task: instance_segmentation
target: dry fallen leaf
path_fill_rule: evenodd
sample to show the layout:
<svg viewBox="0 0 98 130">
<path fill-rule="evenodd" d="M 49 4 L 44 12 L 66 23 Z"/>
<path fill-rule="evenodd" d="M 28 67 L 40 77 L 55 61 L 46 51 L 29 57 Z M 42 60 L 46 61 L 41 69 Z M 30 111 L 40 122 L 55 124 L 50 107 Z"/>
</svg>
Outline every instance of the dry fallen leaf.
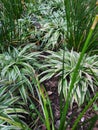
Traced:
<svg viewBox="0 0 98 130">
<path fill-rule="evenodd" d="M 47 92 L 49 97 L 51 95 L 52 95 L 53 92 L 49 91 Z"/>
</svg>

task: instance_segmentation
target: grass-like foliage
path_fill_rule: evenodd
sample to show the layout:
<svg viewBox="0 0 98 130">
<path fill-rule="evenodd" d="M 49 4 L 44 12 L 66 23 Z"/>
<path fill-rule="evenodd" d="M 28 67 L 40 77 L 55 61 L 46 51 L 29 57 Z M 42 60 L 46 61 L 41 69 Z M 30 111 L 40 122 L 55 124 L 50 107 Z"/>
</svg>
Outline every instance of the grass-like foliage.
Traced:
<svg viewBox="0 0 98 130">
<path fill-rule="evenodd" d="M 66 130 L 69 125 L 71 124 L 71 120 L 74 116 L 72 111 L 72 117 L 67 119 L 67 115 L 69 110 L 73 105 L 77 103 L 80 108 L 83 103 L 84 108 L 72 125 L 71 130 L 77 130 L 88 122 L 88 130 L 92 129 L 94 125 L 98 118 L 96 115 L 90 119 L 83 122 L 79 122 L 85 113 L 98 97 L 98 92 L 96 92 L 98 84 L 98 55 L 94 55 L 97 50 L 97 43 L 98 36 L 97 32 L 98 28 L 96 25 L 98 22 L 98 15 L 95 15 L 98 9 L 96 5 L 96 0 L 37 0 L 0 0 L 0 130 L 40 130 L 41 125 L 43 128 L 41 129 L 54 130 Z M 55 125 L 55 118 L 53 113 L 50 98 L 49 100 L 48 94 L 42 82 L 52 78 L 53 76 L 57 76 L 59 79 L 58 87 L 58 91 L 60 95 L 60 122 L 56 128 Z M 42 53 L 38 52 L 38 49 L 43 51 Z M 37 74 L 38 72 L 41 72 L 38 77 Z"/>
<path fill-rule="evenodd" d="M 8 46 L 10 41 L 11 43 L 13 39 L 15 40 L 19 40 L 19 35 L 18 37 L 19 32 L 19 28 L 17 29 L 18 31 L 16 31 L 16 26 L 18 23 L 18 21 L 17 21 L 21 16 L 23 12 L 23 6 L 21 0 L 8 0 L 10 1 L 4 0 L 0 0 L 0 42 L 3 42 L 2 44 L 0 43 L 1 45 L 4 44 L 4 41 L 6 42 L 6 46 Z M 18 38 L 16 39 L 17 36 Z"/>
<path fill-rule="evenodd" d="M 57 0 L 51 1 L 53 0 L 47 1 L 48 0 L 43 1 L 43 2 L 39 0 L 40 1 L 36 1 L 30 4 L 27 4 L 28 11 L 27 11 L 30 18 L 32 22 L 33 23 L 31 24 L 35 26 L 35 38 L 34 35 L 30 37 L 31 41 L 35 41 L 34 40 L 39 44 L 39 48 L 42 49 L 51 49 L 51 50 L 59 48 L 62 45 L 64 37 L 64 33 L 66 30 L 65 12 L 64 8 L 64 4 L 63 0 Z"/>
<path fill-rule="evenodd" d="M 74 0 L 76 1 L 70 0 L 64 0 L 65 10 L 66 14 L 67 26 L 67 31 L 66 38 L 67 46 L 71 51 L 72 47 L 75 51 L 81 51 L 83 47 L 89 31 L 89 29 L 91 26 L 96 13 L 97 13 L 97 11 L 96 0 L 85 0 L 87 1 L 83 0 Z M 97 29 L 98 31 L 97 27 L 95 32 L 94 30 L 93 37 L 88 45 L 87 50 L 88 51 L 93 50 L 91 49 L 96 49 L 96 45 L 98 44 L 96 42 L 97 38 Z"/>
<path fill-rule="evenodd" d="M 48 52 L 49 55 L 43 57 L 45 58 L 43 65 L 44 64 L 41 68 L 43 69 L 43 72 L 41 74 L 41 82 L 51 78 L 54 76 L 59 76 L 60 78 L 58 89 L 58 90 L 60 94 L 62 83 L 62 67 L 63 61 L 64 63 L 64 71 L 63 88 L 63 92 L 65 99 L 67 98 L 70 84 L 71 83 L 72 75 L 74 71 L 75 67 L 80 56 L 80 53 L 78 53 L 72 50 L 70 53 L 67 49 L 65 52 L 65 53 L 64 62 L 63 60 L 63 51 L 65 50 L 60 50 L 59 52 L 55 52 L 49 51 Z M 97 55 L 91 56 L 89 56 L 85 54 L 85 55 L 81 64 L 78 71 L 78 75 L 74 85 L 74 88 L 72 92 L 72 99 L 70 103 L 71 107 L 74 102 L 75 102 L 80 106 L 82 104 L 87 100 L 85 99 L 89 99 L 91 95 L 90 94 L 91 90 L 92 92 L 96 91 L 96 86 L 97 88 L 96 82 L 93 75 L 90 70 L 91 69 L 97 76 L 98 62 L 98 57 Z"/>
<path fill-rule="evenodd" d="M 32 48 L 34 48 L 34 44 L 29 44 L 31 45 L 28 45 L 24 47 L 19 47 L 18 49 L 14 48 L 8 48 L 8 52 L 6 52 L 2 54 L 0 54 L 0 71 L 1 71 L 0 75 L 1 79 L 4 79 L 8 81 L 7 85 L 8 84 L 13 84 L 13 83 L 15 84 L 20 83 L 19 87 L 18 88 L 19 91 L 23 100 L 24 100 L 26 103 L 29 90 L 34 96 L 33 90 L 32 83 L 33 85 L 32 80 L 33 78 L 35 73 L 34 68 L 36 64 L 37 67 L 37 58 L 39 57 L 37 57 L 39 53 L 37 52 L 32 52 Z M 30 51 L 31 49 L 31 53 Z"/>
<path fill-rule="evenodd" d="M 12 89 L 10 88 L 14 86 L 4 86 L 3 82 L 4 82 L 6 81 L 1 81 L 0 79 L 0 85 L 1 83 L 0 88 L 0 129 L 3 130 L 7 130 L 11 129 L 9 130 L 13 129 L 15 130 L 19 129 L 17 130 L 27 129 L 29 130 L 27 125 L 26 124 L 23 120 L 24 118 L 25 120 L 25 116 L 23 115 L 28 115 L 28 112 L 22 107 L 20 98 L 17 96 L 13 96 L 13 95 L 10 90 Z M 16 92 L 16 89 L 15 90 Z"/>
<path fill-rule="evenodd" d="M 64 0 L 66 1 L 61 0 L 57 0 L 51 1 L 53 0 L 47 1 L 48 0 L 43 1 L 41 0 L 35 1 L 23 0 L 25 1 L 19 0 L 20 1 L 14 0 L 9 0 L 9 2 L 5 0 L 1 0 L 0 2 L 1 6 L 0 11 L 1 16 L 0 19 L 0 39 L 1 41 L 0 46 L 4 49 L 11 44 L 15 46 L 22 44 L 24 42 L 28 41 L 29 38 L 31 42 L 34 41 L 38 44 L 40 49 L 52 49 L 52 50 L 56 49 L 56 50 L 66 41 L 67 48 L 70 50 L 73 48 L 76 51 L 81 51 L 82 49 L 91 25 L 97 10 L 96 4 L 95 6 L 96 0 L 86 0 L 88 1 L 82 0 L 75 0 L 77 1 L 69 0 Z M 92 50 L 96 50 L 97 52 L 96 44 L 97 46 L 97 27 L 93 34 L 92 39 L 89 44 L 87 48 L 87 51 Z M 4 41 L 6 41 L 6 45 L 5 43 Z"/>
<path fill-rule="evenodd" d="M 29 34 L 28 29 L 29 25 L 30 25 L 28 21 L 29 21 L 29 19 L 27 20 L 25 15 L 26 9 L 26 5 L 25 7 L 26 2 L 29 2 L 29 0 L 8 0 L 10 1 L 6 0 L 0 0 L 0 51 L 2 50 L 4 50 L 2 51 L 7 50 L 7 49 L 9 45 L 18 46 L 25 42 L 26 42 L 27 37 Z"/>
<path fill-rule="evenodd" d="M 64 41 L 66 41 L 66 44 L 67 48 L 70 50 L 73 48 L 76 52 L 82 51 L 83 46 L 89 31 L 89 29 L 91 26 L 95 15 L 97 11 L 96 0 L 86 0 L 88 1 L 82 0 L 75 0 L 77 1 L 69 0 L 64 0 L 66 1 L 60 0 L 62 1 L 58 0 L 51 1 L 53 0 L 47 1 L 48 0 L 42 1 L 39 0 L 39 1 L 31 3 L 31 8 L 29 4 L 28 13 L 30 17 L 31 15 L 32 22 L 38 29 L 39 27 L 38 31 L 36 28 L 35 33 L 36 37 L 35 38 L 36 42 L 40 44 L 40 48 L 56 50 L 65 43 Z M 97 50 L 96 46 L 97 44 L 97 29 L 98 31 L 97 27 L 93 34 L 92 38 L 89 44 L 88 43 L 87 51 L 94 50 L 98 51 Z M 35 17 L 35 23 L 33 20 Z M 33 38 L 32 37 L 30 38 L 34 40 Z"/>
</svg>

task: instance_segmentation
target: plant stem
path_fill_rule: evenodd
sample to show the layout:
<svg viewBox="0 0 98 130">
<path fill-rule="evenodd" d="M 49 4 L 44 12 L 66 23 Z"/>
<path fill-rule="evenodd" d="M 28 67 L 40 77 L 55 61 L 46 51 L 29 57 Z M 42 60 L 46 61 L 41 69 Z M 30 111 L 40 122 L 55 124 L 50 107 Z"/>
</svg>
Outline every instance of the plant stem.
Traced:
<svg viewBox="0 0 98 130">
<path fill-rule="evenodd" d="M 94 21 L 90 30 L 88 36 L 86 40 L 83 48 L 78 61 L 72 76 L 72 80 L 70 86 L 70 87 L 66 101 L 66 103 L 63 110 L 60 122 L 59 130 L 64 130 L 64 126 L 66 118 L 66 115 L 68 110 L 70 99 L 71 94 L 73 87 L 74 89 L 74 84 L 76 80 L 78 73 L 78 69 L 79 71 L 80 64 L 82 60 L 84 55 L 89 43 L 91 38 L 96 25 L 98 21 L 98 15 L 96 15 Z"/>
<path fill-rule="evenodd" d="M 65 46 L 64 48 L 63 55 L 62 68 L 62 83 L 60 95 L 60 115 L 62 115 L 63 102 L 62 100 L 63 98 L 63 92 L 64 80 L 64 63 L 65 51 Z"/>
<path fill-rule="evenodd" d="M 42 99 L 42 104 L 41 104 L 43 109 L 43 113 L 45 118 L 45 125 L 47 129 L 47 130 L 51 130 L 50 126 L 49 115 L 48 109 L 47 106 L 47 102 L 48 104 L 47 99 L 47 95 L 46 98 L 40 87 L 40 84 L 37 76 L 35 76 L 36 81 L 38 89 L 39 92 Z M 49 101 L 49 100 L 48 99 L 48 101 Z M 52 127 L 53 127 L 53 126 L 52 125 Z"/>
<path fill-rule="evenodd" d="M 76 130 L 75 129 L 79 121 L 82 117 L 84 114 L 93 103 L 96 99 L 98 96 L 98 91 L 95 96 L 94 95 L 93 99 L 90 100 L 88 104 L 87 106 L 86 104 L 86 106 L 82 112 L 80 114 L 76 120 L 72 128 L 72 130 Z"/>
</svg>

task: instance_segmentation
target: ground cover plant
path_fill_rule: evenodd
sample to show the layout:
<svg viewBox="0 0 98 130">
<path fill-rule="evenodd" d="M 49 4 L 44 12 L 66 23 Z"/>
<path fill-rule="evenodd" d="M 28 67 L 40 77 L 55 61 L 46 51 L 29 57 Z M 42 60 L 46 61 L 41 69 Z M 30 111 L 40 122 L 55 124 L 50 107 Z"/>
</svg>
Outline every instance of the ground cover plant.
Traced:
<svg viewBox="0 0 98 130">
<path fill-rule="evenodd" d="M 44 56 L 43 54 L 43 56 L 45 59 L 42 67 L 43 71 L 41 74 L 41 79 L 40 81 L 42 82 L 51 78 L 54 76 L 56 77 L 57 76 L 61 77 L 61 79 L 58 85 L 59 93 L 60 93 L 62 85 L 62 65 L 64 61 L 64 74 L 63 81 L 64 79 L 63 85 L 64 83 L 63 92 L 65 99 L 66 99 L 68 95 L 67 95 L 69 90 L 69 86 L 71 82 L 72 78 L 72 75 L 75 68 L 75 66 L 80 56 L 80 53 L 74 52 L 73 49 L 70 53 L 68 50 L 66 50 L 64 56 L 64 60 L 63 57 L 63 50 L 61 50 L 57 52 L 48 51 L 46 52 L 50 55 Z M 90 93 L 91 90 L 92 92 L 96 91 L 97 87 L 96 81 L 93 76 L 91 72 L 91 69 L 97 76 L 98 60 L 98 55 L 90 56 L 85 55 L 79 69 L 78 74 L 76 81 L 76 83 L 74 85 L 74 89 L 75 89 L 73 93 L 73 97 L 70 103 L 71 107 L 75 100 L 75 102 L 79 105 L 83 104 L 84 100 L 89 99 Z"/>
<path fill-rule="evenodd" d="M 23 107 L 22 108 L 23 104 L 21 101 L 19 96 L 12 96 L 14 95 L 10 92 L 14 92 L 9 88 L 13 86 L 8 85 L 10 86 L 7 85 L 6 87 L 4 84 L 5 81 L 0 80 L 0 82 L 1 84 L 2 82 L 2 86 L 0 83 L 0 96 L 1 97 L 0 100 L 0 129 L 2 130 L 7 129 L 5 130 L 12 129 L 16 129 L 14 130 L 20 129 L 24 129 L 24 128 L 28 129 L 28 127 L 24 121 L 23 122 L 24 117 L 25 119 L 24 114 L 27 115 L 28 113 Z M 16 91 L 16 89 L 13 90 Z"/>
<path fill-rule="evenodd" d="M 36 68 L 37 66 L 37 58 L 39 53 L 37 52 L 32 52 L 28 51 L 33 49 L 35 45 L 33 44 L 31 44 L 24 47 L 14 48 L 9 47 L 7 52 L 5 52 L 1 54 L 0 55 L 0 69 L 1 73 L 0 75 L 1 79 L 5 79 L 8 83 L 9 85 L 13 84 L 17 84 L 17 82 L 20 83 L 19 87 L 18 89 L 24 102 L 27 102 L 28 89 L 33 95 L 34 97 L 33 87 L 33 83 L 32 78 L 34 77 L 35 69 L 34 70 L 35 66 L 34 64 L 36 63 Z"/>
<path fill-rule="evenodd" d="M 98 34 L 97 32 L 98 28 L 98 17 L 97 13 L 98 9 L 96 0 L 74 0 L 49 0 L 51 1 L 43 0 L 37 0 L 39 1 L 31 0 L 0 0 L 0 98 L 0 129 L 3 130 L 59 130 L 89 130 L 98 129 L 97 125 L 98 125 L 98 69 L 98 44 L 97 40 Z"/>
</svg>

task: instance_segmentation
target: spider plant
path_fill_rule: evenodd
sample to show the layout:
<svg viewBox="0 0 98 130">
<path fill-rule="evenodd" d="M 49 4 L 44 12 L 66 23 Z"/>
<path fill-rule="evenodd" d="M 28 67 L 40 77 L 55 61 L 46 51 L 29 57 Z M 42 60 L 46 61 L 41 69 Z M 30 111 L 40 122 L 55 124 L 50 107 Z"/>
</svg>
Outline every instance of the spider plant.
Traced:
<svg viewBox="0 0 98 130">
<path fill-rule="evenodd" d="M 80 68 L 80 66 L 86 51 L 91 38 L 93 34 L 94 30 L 95 29 L 98 22 L 98 15 L 96 15 L 93 22 L 88 34 L 88 35 L 83 48 L 77 63 L 74 71 L 72 76 L 72 80 L 70 84 L 70 88 L 68 92 L 68 97 L 67 95 L 66 103 L 63 109 L 63 113 L 62 111 L 63 114 L 61 116 L 59 130 L 63 129 L 64 130 L 65 129 L 64 125 L 66 118 L 65 114 L 66 115 L 67 114 L 70 100 L 72 90 L 74 89 L 74 85 L 76 81 L 78 75 L 78 71 Z M 79 121 L 83 115 L 91 105 L 96 99 L 98 96 L 98 91 L 93 98 L 93 99 L 90 100 L 88 104 L 87 106 L 86 104 L 86 106 L 81 114 L 80 114 L 75 122 L 75 124 L 72 129 L 73 130 L 75 129 Z M 62 83 L 62 87 L 63 89 L 63 85 Z"/>
<path fill-rule="evenodd" d="M 79 71 L 83 69 L 81 68 L 85 67 L 83 65 L 83 61 L 85 64 L 85 60 L 89 59 L 86 55 L 86 53 L 85 53 L 90 40 L 96 25 L 98 21 L 98 17 L 96 14 L 96 16 L 93 23 L 88 35 L 87 39 L 86 40 L 82 51 L 79 57 L 71 77 L 71 79 L 72 77 L 71 82 L 69 86 L 68 94 L 66 100 L 66 105 L 65 103 L 64 107 L 60 107 L 63 108 L 60 114 L 61 114 L 60 124 L 59 126 L 59 130 L 62 130 L 60 129 L 65 130 L 66 128 L 65 124 L 66 118 L 66 114 L 67 114 L 70 102 L 73 96 L 73 92 L 75 85 L 78 82 L 76 82 L 79 75 Z M 88 103 L 80 114 L 77 118 L 73 126 L 72 125 L 72 130 L 76 130 L 79 122 L 82 117 L 84 114 L 93 103 L 98 97 L 98 91 L 94 96 L 94 97 L 89 100 Z M 98 79 L 98 73 L 96 73 L 96 69 L 93 65 L 94 68 L 92 69 L 89 68 L 91 67 L 88 67 L 91 73 L 90 74 L 90 75 L 93 74 L 93 79 L 95 80 L 95 84 L 98 84 L 97 80 L 95 79 Z M 50 66 L 50 73 L 49 72 L 49 70 L 44 71 L 46 72 L 44 73 L 49 73 L 49 74 L 47 74 L 47 78 L 49 78 L 53 76 L 54 74 L 53 75 L 54 70 L 51 69 L 51 66 L 48 61 L 48 65 L 47 63 L 44 67 L 48 67 L 48 69 L 49 69 Z M 66 61 L 64 60 L 65 56 L 63 52 L 63 57 L 62 59 L 60 59 L 61 61 L 62 63 L 62 60 L 63 59 L 63 63 L 64 64 L 60 63 L 63 65 L 62 68 L 60 68 L 64 70 L 61 70 L 64 72 L 61 74 L 64 74 L 65 69 L 64 68 L 66 64 Z M 57 61 L 55 65 L 55 60 L 53 58 L 53 56 L 51 60 L 52 62 L 53 60 L 52 65 L 54 65 L 54 68 L 58 66 L 60 66 L 60 64 L 57 64 Z M 58 59 L 59 59 L 59 55 L 56 55 L 54 52 L 53 55 L 55 56 L 55 59 Z M 96 121 L 96 115 L 94 118 L 94 121 L 92 117 L 92 123 Z M 62 79 L 62 88 L 60 89 L 63 89 L 64 85 L 63 83 L 64 79 Z M 55 72 L 58 72 L 58 69 L 55 69 Z M 94 63 L 95 65 L 97 61 L 95 61 Z M 51 55 L 50 53 L 50 57 L 51 57 L 52 53 Z M 97 58 L 98 60 L 98 57 L 94 56 Z M 44 80 L 46 77 L 44 78 L 42 79 Z M 70 61 L 68 64 L 69 66 Z M 94 58 L 93 56 L 92 60 Z M 47 58 L 48 60 L 50 59 L 48 58 Z M 59 74 L 60 74 L 60 70 L 61 71 L 60 69 Z M 95 68 L 95 71 L 92 70 L 94 70 Z M 76 87 L 75 90 L 77 89 Z M 61 76 L 63 77 L 65 76 Z M 85 78 L 87 78 L 86 76 Z M 50 130 L 50 128 L 48 129 Z M 75 94 L 75 91 L 74 92 Z"/>
<path fill-rule="evenodd" d="M 11 129 L 18 130 L 16 129 L 20 130 L 24 129 L 26 130 L 26 129 L 30 130 L 29 129 L 27 125 L 23 120 L 25 119 L 25 116 L 23 115 L 28 115 L 28 112 L 27 111 L 23 109 L 20 98 L 17 96 L 13 96 L 13 95 L 10 90 L 11 89 L 9 88 L 13 86 L 4 86 L 4 84 L 1 84 L 2 82 L 6 82 L 4 81 L 0 81 L 0 96 L 1 97 L 0 100 L 0 129 L 2 130 L 6 129 L 7 130 Z"/>
<path fill-rule="evenodd" d="M 18 88 L 18 92 L 20 92 L 22 98 L 26 103 L 27 101 L 28 93 L 31 92 L 34 96 L 33 87 L 34 89 L 33 84 L 31 80 L 34 76 L 35 72 L 34 68 L 38 65 L 37 62 L 37 60 L 39 52 L 32 52 L 32 48 L 34 48 L 34 44 L 29 44 L 31 45 L 28 45 L 24 47 L 19 47 L 18 49 L 13 47 L 8 48 L 8 52 L 4 52 L 3 54 L 0 54 L 0 71 L 1 71 L 0 75 L 1 79 L 6 79 L 8 81 L 7 84 L 15 84 L 19 82 L 20 84 Z M 31 49 L 31 53 L 30 51 Z"/>
<path fill-rule="evenodd" d="M 60 77 L 59 86 L 58 84 L 58 89 L 59 93 L 61 92 L 62 84 L 62 67 L 63 61 L 64 63 L 64 72 L 63 92 L 65 99 L 66 99 L 68 95 L 69 87 L 70 84 L 72 79 L 72 75 L 74 71 L 76 65 L 80 56 L 80 53 L 78 53 L 72 50 L 70 53 L 67 49 L 65 52 L 65 54 L 64 61 L 62 60 L 63 58 L 63 50 L 61 50 L 57 52 L 47 51 L 49 55 L 48 56 L 44 56 L 45 59 L 43 64 L 45 64 L 41 67 L 43 70 L 43 72 L 41 74 L 41 79 L 40 81 L 42 82 L 51 78 L 54 76 L 58 76 Z M 70 103 L 71 107 L 73 103 L 76 102 L 79 106 L 85 102 L 85 100 L 90 98 L 90 91 L 94 92 L 95 91 L 96 91 L 97 86 L 93 75 L 90 70 L 91 68 L 97 75 L 98 63 L 98 57 L 97 55 L 91 56 L 89 56 L 85 54 L 85 55 L 82 62 L 79 68 L 78 75 L 76 81 L 74 85 L 74 88 L 72 93 L 73 97 Z"/>
<path fill-rule="evenodd" d="M 42 110 L 41 114 L 39 110 L 39 114 L 37 108 L 31 103 L 32 109 L 33 110 L 37 111 L 37 113 L 39 116 L 43 124 L 44 126 L 45 124 L 46 129 L 49 130 L 55 130 L 59 129 L 61 130 L 60 128 L 54 127 L 56 126 L 54 122 L 54 117 L 53 112 L 51 106 L 51 102 L 45 89 L 41 84 L 40 86 L 40 83 L 37 76 L 36 78 L 35 76 L 36 80 L 36 84 L 37 84 L 36 88 L 39 99 L 39 102 L 42 109 Z M 74 123 L 73 127 L 72 125 L 72 130 L 77 130 L 83 127 L 85 127 L 85 126 L 87 122 L 89 126 L 87 130 L 91 129 L 90 130 L 92 129 L 90 128 L 93 128 L 98 118 L 95 114 L 92 118 L 89 118 L 91 119 L 85 121 L 85 122 L 80 124 L 79 122 L 82 117 L 84 114 L 94 102 L 98 97 L 98 93 L 96 93 L 94 97 L 91 100 L 89 99 L 88 103 L 83 110 L 79 115 L 75 122 Z M 64 126 L 64 130 L 66 130 L 68 125 L 70 124 L 70 119 L 68 120 L 67 118 L 66 125 L 65 124 L 66 128 Z M 98 84 L 98 83 L 96 79 L 98 79 L 98 76 L 94 75 L 96 82 L 97 86 Z M 61 117 L 63 113 L 62 111 L 61 115 Z M 43 111 L 43 115 L 42 117 L 42 113 Z M 72 116 L 74 116 L 73 113 Z M 36 128 L 39 129 L 39 127 Z M 93 73 L 92 71 L 91 73 Z"/>
<path fill-rule="evenodd" d="M 66 45 L 69 50 L 70 50 L 73 48 L 75 51 L 80 52 L 82 49 L 87 36 L 95 15 L 97 11 L 96 2 L 96 0 L 86 0 L 88 1 L 82 0 L 75 0 L 77 1 L 69 0 L 59 0 L 49 1 L 45 0 L 47 1 L 38 1 L 32 4 L 31 3 L 31 8 L 29 9 L 28 10 L 30 16 L 33 14 L 37 19 L 37 21 L 33 24 L 40 26 L 38 30 L 37 28 L 35 31 L 35 37 L 37 39 L 36 42 L 39 43 L 40 47 L 46 49 L 50 49 L 52 50 L 57 49 L 64 44 L 64 41 L 66 41 Z M 96 47 L 97 43 L 97 26 L 93 34 L 92 39 L 88 45 L 87 50 L 87 51 L 91 50 L 95 50 L 91 52 L 93 53 L 97 51 Z M 32 40 L 34 37 L 31 37 Z"/>
<path fill-rule="evenodd" d="M 64 35 L 65 30 L 66 32 L 66 22 L 64 18 L 65 18 L 64 7 L 63 1 L 57 0 L 58 1 L 54 0 L 55 1 L 50 1 L 36 2 L 32 4 L 26 6 L 28 6 L 31 8 L 28 8 L 28 14 L 30 17 L 33 24 L 34 26 L 35 24 L 35 38 L 34 35 L 30 37 L 32 41 L 35 40 L 37 44 L 38 42 L 39 44 L 39 48 L 42 49 L 52 49 L 50 50 L 56 49 L 63 44 L 60 43 L 63 43 Z"/>
</svg>

